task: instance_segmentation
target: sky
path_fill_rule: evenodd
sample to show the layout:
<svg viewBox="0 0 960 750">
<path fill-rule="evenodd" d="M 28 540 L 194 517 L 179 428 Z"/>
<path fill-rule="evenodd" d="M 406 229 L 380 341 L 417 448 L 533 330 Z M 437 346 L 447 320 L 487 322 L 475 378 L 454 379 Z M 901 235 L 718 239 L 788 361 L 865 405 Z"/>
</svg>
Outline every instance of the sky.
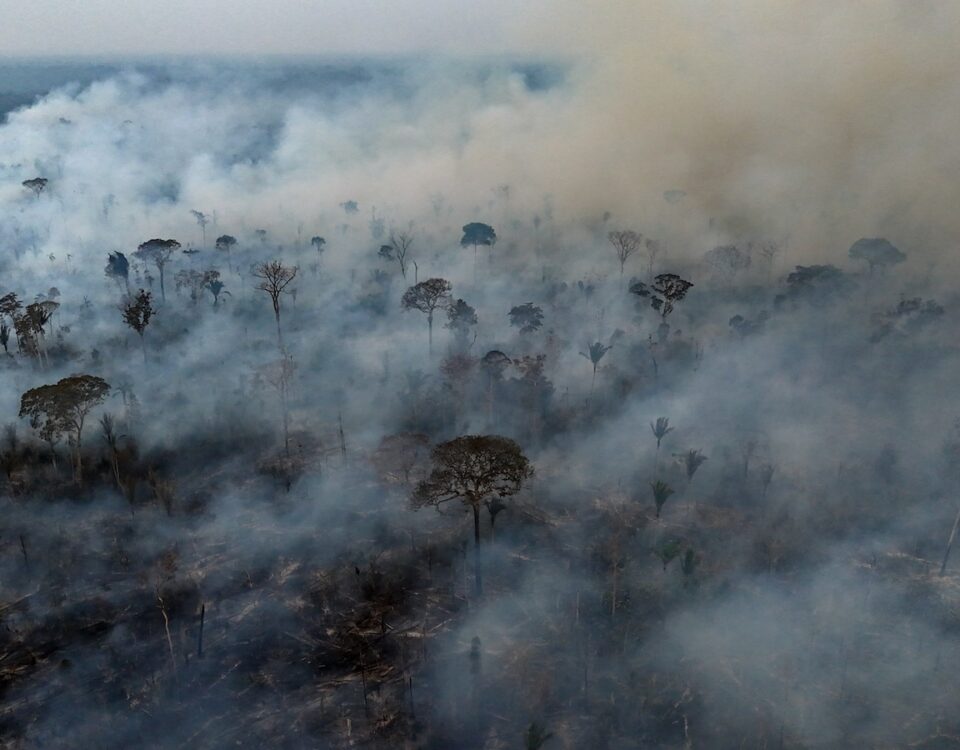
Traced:
<svg viewBox="0 0 960 750">
<path fill-rule="evenodd" d="M 550 9 L 544 0 L 525 3 L 519 12 L 515 3 L 499 0 L 466 3 L 435 0 L 380 2 L 373 0 L 240 0 L 236 2 L 217 0 L 40 0 L 28 4 L 20 0 L 0 0 L 0 51 L 6 55 L 210 53 L 309 54 L 384 53 L 506 51 L 514 38 L 507 30 L 523 23 L 524 15 L 539 15 Z"/>
</svg>

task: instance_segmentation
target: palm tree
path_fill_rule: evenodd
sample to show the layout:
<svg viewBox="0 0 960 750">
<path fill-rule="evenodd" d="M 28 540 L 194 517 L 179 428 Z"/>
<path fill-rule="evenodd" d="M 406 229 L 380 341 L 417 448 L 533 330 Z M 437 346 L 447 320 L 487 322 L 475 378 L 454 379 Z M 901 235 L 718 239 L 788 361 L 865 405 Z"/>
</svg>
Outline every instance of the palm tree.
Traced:
<svg viewBox="0 0 960 750">
<path fill-rule="evenodd" d="M 650 484 L 656 508 L 656 517 L 659 518 L 661 510 L 667 499 L 675 492 L 666 483 L 659 479 Z"/>
<path fill-rule="evenodd" d="M 580 355 L 585 357 L 592 363 L 593 369 L 593 374 L 590 392 L 592 396 L 597 369 L 600 362 L 608 351 L 613 347 L 607 346 L 600 342 L 596 342 L 588 346 L 588 353 L 580 352 Z"/>
<path fill-rule="evenodd" d="M 685 452 L 680 454 L 675 454 L 675 456 L 685 468 L 687 480 L 687 489 L 689 492 L 689 487 L 693 477 L 697 470 L 708 459 L 699 449 L 690 449 Z M 689 510 L 689 502 L 687 502 L 687 510 Z"/>
<path fill-rule="evenodd" d="M 654 436 L 657 442 L 655 462 L 655 474 L 659 473 L 659 463 L 658 465 L 659 451 L 662 439 L 674 428 L 669 427 L 669 419 L 665 417 L 658 417 L 655 423 L 650 424 Z"/>
<path fill-rule="evenodd" d="M 680 541 L 676 539 L 671 539 L 664 542 L 654 549 L 655 553 L 660 560 L 665 572 L 669 564 L 672 560 L 679 556 L 682 549 L 682 545 Z"/>
</svg>

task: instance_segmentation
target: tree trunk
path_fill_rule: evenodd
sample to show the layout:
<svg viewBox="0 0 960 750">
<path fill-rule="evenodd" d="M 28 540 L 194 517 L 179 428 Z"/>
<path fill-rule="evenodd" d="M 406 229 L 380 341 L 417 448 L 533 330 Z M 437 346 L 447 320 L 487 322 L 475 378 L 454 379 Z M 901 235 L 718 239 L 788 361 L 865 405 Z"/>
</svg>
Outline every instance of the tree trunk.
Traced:
<svg viewBox="0 0 960 750">
<path fill-rule="evenodd" d="M 428 350 L 430 355 L 432 355 L 432 325 L 433 315 L 431 311 L 428 315 Z"/>
<path fill-rule="evenodd" d="M 940 576 L 944 575 L 951 550 L 957 533 L 958 527 L 960 524 L 960 510 L 958 510 L 948 541 L 939 574 Z"/>
<path fill-rule="evenodd" d="M 280 321 L 280 314 L 278 306 L 275 303 L 274 307 L 276 324 L 277 328 L 278 342 L 282 351 L 283 346 L 282 333 Z"/>
<path fill-rule="evenodd" d="M 480 597 L 483 593 L 482 586 L 482 576 L 480 546 L 481 541 L 480 534 L 480 513 L 479 504 L 472 504 L 474 519 L 475 560 L 475 571 L 474 592 L 476 597 Z"/>
</svg>

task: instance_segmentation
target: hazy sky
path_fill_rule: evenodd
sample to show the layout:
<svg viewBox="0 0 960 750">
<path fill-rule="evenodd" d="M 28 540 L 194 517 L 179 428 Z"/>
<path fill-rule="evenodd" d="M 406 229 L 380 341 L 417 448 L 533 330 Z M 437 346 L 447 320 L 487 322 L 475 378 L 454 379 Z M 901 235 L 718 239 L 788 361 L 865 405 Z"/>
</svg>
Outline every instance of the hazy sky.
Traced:
<svg viewBox="0 0 960 750">
<path fill-rule="evenodd" d="M 397 53 L 432 50 L 455 52 L 517 50 L 513 29 L 525 27 L 530 14 L 549 14 L 550 0 L 533 0 L 519 4 L 505 0 L 464 1 L 455 0 L 203 0 L 0 0 L 0 54 L 223 53 Z"/>
</svg>

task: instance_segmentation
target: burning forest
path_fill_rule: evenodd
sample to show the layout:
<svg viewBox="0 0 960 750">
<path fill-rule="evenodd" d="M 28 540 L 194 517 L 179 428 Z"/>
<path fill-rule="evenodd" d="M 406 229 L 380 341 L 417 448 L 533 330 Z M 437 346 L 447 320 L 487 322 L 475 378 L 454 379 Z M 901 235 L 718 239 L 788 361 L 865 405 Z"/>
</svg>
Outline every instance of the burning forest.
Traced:
<svg viewBox="0 0 960 750">
<path fill-rule="evenodd" d="M 465 29 L 447 4 L 406 0 L 379 16 L 336 0 L 322 11 L 287 2 L 220 19 L 221 3 L 205 0 L 183 16 L 133 0 L 155 24 L 154 48 L 94 2 L 76 44 L 102 45 L 105 58 L 84 58 L 60 20 L 47 33 L 0 31 L 0 183 L 0 748 L 404 748 L 423 750 L 960 748 L 960 693 L 951 674 L 960 650 L 960 409 L 951 398 L 960 373 L 955 110 L 960 100 L 960 54 L 944 30 L 960 23 L 956 7 L 941 3 L 785 4 L 781 16 L 760 2 L 598 4 L 592 24 L 578 4 L 534 2 L 522 13 L 490 0 Z M 182 24 L 223 21 L 222 45 L 203 57 Z"/>
</svg>

